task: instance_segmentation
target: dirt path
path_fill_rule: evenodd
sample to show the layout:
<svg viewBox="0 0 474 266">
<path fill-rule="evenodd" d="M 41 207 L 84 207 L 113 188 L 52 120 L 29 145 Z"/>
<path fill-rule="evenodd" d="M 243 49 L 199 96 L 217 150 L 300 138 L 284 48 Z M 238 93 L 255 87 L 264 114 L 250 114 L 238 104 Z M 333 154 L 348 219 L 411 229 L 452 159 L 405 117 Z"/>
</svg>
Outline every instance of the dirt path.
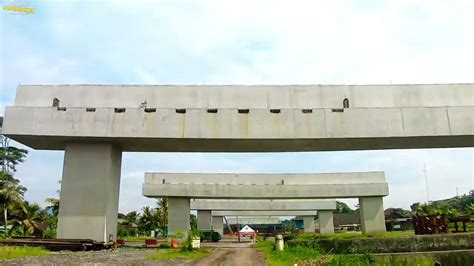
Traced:
<svg viewBox="0 0 474 266">
<path fill-rule="evenodd" d="M 195 262 L 191 265 L 198 266 L 205 266 L 209 265 L 224 266 L 256 266 L 265 265 L 264 261 L 259 255 L 256 249 L 248 247 L 228 247 L 224 248 L 217 248 L 213 249 L 210 255 Z"/>
</svg>

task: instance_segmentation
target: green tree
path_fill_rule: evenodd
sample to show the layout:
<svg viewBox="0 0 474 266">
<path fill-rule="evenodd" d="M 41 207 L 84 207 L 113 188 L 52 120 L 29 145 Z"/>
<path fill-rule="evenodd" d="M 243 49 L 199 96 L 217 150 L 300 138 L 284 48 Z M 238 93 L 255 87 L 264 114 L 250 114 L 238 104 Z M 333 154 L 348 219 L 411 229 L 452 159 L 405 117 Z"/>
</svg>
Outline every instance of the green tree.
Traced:
<svg viewBox="0 0 474 266">
<path fill-rule="evenodd" d="M 156 214 L 156 210 L 147 206 L 146 206 L 142 208 L 142 213 L 139 219 L 138 228 L 139 226 L 140 231 L 144 232 L 145 234 L 149 234 L 151 230 L 153 230 L 157 228 L 158 227 Z"/>
<path fill-rule="evenodd" d="M 133 212 L 130 212 L 125 215 L 124 215 L 123 219 L 127 221 L 128 223 L 133 224 L 137 224 L 140 217 L 138 213 L 135 211 L 131 211 Z"/>
<path fill-rule="evenodd" d="M 0 168 L 1 166 L 3 172 L 8 173 L 13 173 L 17 171 L 16 167 L 19 163 L 24 162 L 24 160 L 28 152 L 27 150 L 23 149 L 15 148 L 17 147 L 8 146 L 8 144 L 3 144 L 4 148 L 0 150 Z M 5 142 L 6 137 L 3 137 L 3 142 Z"/>
<path fill-rule="evenodd" d="M 14 205 L 21 206 L 23 202 L 23 196 L 26 188 L 18 184 L 17 180 L 13 179 L 12 176 L 4 175 L 1 177 L 6 179 L 0 180 L 0 201 L 2 205 L 3 209 L 4 221 L 4 230 L 5 234 L 8 234 L 8 227 L 7 229 L 8 221 L 8 210 L 13 208 Z"/>
<path fill-rule="evenodd" d="M 351 213 L 355 211 L 351 209 L 346 203 L 338 201 L 336 201 L 336 212 L 341 213 Z"/>
<path fill-rule="evenodd" d="M 12 213 L 13 219 L 14 228 L 19 227 L 25 236 L 34 235 L 32 236 L 43 237 L 44 232 L 48 226 L 48 216 L 46 210 L 43 209 L 36 203 L 31 204 L 26 201 Z"/>
<path fill-rule="evenodd" d="M 52 198 L 46 198 L 45 202 L 49 205 L 46 207 L 46 211 L 52 212 L 51 213 L 52 215 L 57 217 L 59 213 L 59 199 L 51 197 Z"/>
<path fill-rule="evenodd" d="M 160 199 L 156 201 L 157 206 L 156 211 L 157 225 L 159 230 L 161 231 L 162 235 L 164 235 L 167 230 L 168 220 L 168 199 L 166 198 L 160 198 Z"/>
</svg>

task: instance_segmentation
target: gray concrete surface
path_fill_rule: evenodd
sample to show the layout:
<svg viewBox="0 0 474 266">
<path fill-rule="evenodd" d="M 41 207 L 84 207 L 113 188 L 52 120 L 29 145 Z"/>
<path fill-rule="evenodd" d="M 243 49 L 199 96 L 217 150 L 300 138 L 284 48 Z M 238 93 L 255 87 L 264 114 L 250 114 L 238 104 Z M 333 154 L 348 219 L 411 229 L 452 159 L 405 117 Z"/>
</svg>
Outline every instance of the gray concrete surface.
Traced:
<svg viewBox="0 0 474 266">
<path fill-rule="evenodd" d="M 168 184 L 206 184 L 237 185 L 297 185 L 338 184 L 380 183 L 386 183 L 385 179 L 385 175 L 383 171 L 371 171 L 367 172 L 350 172 L 328 173 L 177 173 L 155 172 L 145 172 L 145 183 Z"/>
<path fill-rule="evenodd" d="M 197 213 L 197 228 L 201 230 L 208 230 L 212 229 L 212 220 L 211 211 L 209 210 L 198 210 Z"/>
<path fill-rule="evenodd" d="M 274 211 L 212 211 L 212 216 L 266 216 L 315 216 L 317 215 L 317 211 L 288 211 L 282 210 L 278 211 L 272 210 Z"/>
<path fill-rule="evenodd" d="M 302 185 L 230 185 L 208 184 L 155 184 L 145 183 L 143 187 L 143 196 L 154 198 L 167 197 L 184 197 L 216 199 L 316 199 L 339 198 L 351 198 L 377 196 L 388 196 L 388 184 L 350 184 Z"/>
<path fill-rule="evenodd" d="M 59 211 L 57 235 L 58 238 L 87 239 L 92 239 L 98 241 L 116 240 L 118 203 L 120 183 L 121 161 L 121 151 L 116 147 L 106 144 L 68 144 L 65 151 L 64 164 L 60 196 L 61 202 Z"/>
<path fill-rule="evenodd" d="M 221 238 L 224 234 L 224 221 L 223 216 L 212 216 L 212 230 L 216 231 L 217 232 L 221 235 Z"/>
<path fill-rule="evenodd" d="M 79 141 L 113 142 L 121 145 L 124 151 L 287 151 L 417 148 L 471 147 L 474 133 L 474 84 L 428 84 L 424 85 L 410 85 L 328 86 L 320 85 L 296 86 L 151 86 L 18 86 L 15 106 L 5 108 L 4 134 L 28 146 L 38 149 L 64 149 L 66 143 Z M 350 101 L 350 108 L 340 110 L 345 97 Z M 61 109 L 52 106 L 54 97 L 59 99 Z M 176 112 L 176 109 L 186 109 L 186 113 Z M 242 113 L 238 109 L 250 111 Z"/>
<path fill-rule="evenodd" d="M 314 233 L 315 231 L 315 217 L 313 216 L 302 216 L 303 221 L 304 231 L 306 233 Z"/>
<path fill-rule="evenodd" d="M 190 230 L 190 202 L 189 198 L 177 197 L 170 197 L 168 203 L 168 232 L 171 234 L 179 232 L 186 233 Z"/>
<path fill-rule="evenodd" d="M 239 216 L 235 217 L 226 217 L 227 221 L 227 223 L 232 225 L 239 224 L 246 224 L 250 226 L 254 224 L 277 224 L 281 223 L 279 217 L 271 216 Z"/>
<path fill-rule="evenodd" d="M 323 234 L 330 234 L 334 233 L 334 226 L 333 211 L 329 211 L 323 210 L 322 211 L 318 211 L 318 220 L 320 228 L 320 233 Z"/>
<path fill-rule="evenodd" d="M 384 210 L 383 203 L 383 197 L 360 197 L 359 200 L 361 228 L 362 232 L 365 234 L 384 232 L 386 231 L 385 222 Z"/>
<path fill-rule="evenodd" d="M 359 172 L 353 173 L 349 173 L 275 174 L 232 174 L 188 173 L 146 173 L 143 188 L 143 195 L 149 197 L 186 197 L 209 199 L 317 199 L 340 198 L 356 198 L 364 196 L 388 196 L 388 186 L 383 172 Z"/>
<path fill-rule="evenodd" d="M 198 217 L 201 210 L 230 210 L 228 211 L 237 210 L 277 210 L 336 210 L 336 200 L 220 200 L 196 199 L 191 201 L 191 210 L 198 210 Z"/>
</svg>

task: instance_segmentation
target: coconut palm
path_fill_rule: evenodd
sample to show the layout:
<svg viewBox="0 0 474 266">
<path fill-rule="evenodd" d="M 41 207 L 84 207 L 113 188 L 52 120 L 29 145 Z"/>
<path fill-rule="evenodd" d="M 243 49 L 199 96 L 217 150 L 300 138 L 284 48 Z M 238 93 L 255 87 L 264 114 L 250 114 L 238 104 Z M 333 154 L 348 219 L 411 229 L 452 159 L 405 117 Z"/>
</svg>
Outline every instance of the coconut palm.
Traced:
<svg viewBox="0 0 474 266">
<path fill-rule="evenodd" d="M 24 192 L 26 191 L 26 188 L 18 184 L 17 180 L 13 180 L 6 178 L 8 180 L 1 180 L 0 185 L 0 203 L 2 204 L 4 215 L 4 231 L 7 235 L 8 231 L 7 227 L 8 223 L 8 211 L 13 205 L 17 205 L 22 206 Z"/>
<path fill-rule="evenodd" d="M 142 214 L 139 220 L 139 226 L 141 230 L 141 231 L 148 232 L 157 228 L 157 223 L 156 210 L 147 206 L 142 208 Z"/>
<path fill-rule="evenodd" d="M 163 232 L 166 230 L 168 222 L 168 199 L 166 198 L 161 198 L 156 202 L 157 206 L 156 211 L 157 225 L 161 232 Z"/>
<path fill-rule="evenodd" d="M 24 235 L 32 235 L 42 237 L 44 232 L 48 226 L 48 216 L 46 210 L 42 209 L 37 203 L 29 204 L 26 200 L 22 205 L 22 206 L 12 213 L 13 219 L 13 229 L 18 227 L 22 229 Z"/>
</svg>

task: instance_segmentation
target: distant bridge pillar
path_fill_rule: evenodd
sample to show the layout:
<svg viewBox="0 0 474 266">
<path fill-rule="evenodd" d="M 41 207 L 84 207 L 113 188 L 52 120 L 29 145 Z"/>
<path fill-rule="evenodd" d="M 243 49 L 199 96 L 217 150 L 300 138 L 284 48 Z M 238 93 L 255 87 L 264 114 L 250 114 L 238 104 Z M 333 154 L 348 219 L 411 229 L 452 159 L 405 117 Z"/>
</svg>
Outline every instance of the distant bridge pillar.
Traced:
<svg viewBox="0 0 474 266">
<path fill-rule="evenodd" d="M 302 216 L 303 220 L 304 232 L 307 233 L 314 233 L 315 231 L 315 217 L 313 216 Z"/>
<path fill-rule="evenodd" d="M 212 219 L 212 230 L 218 232 L 223 238 L 224 230 L 223 216 L 213 216 Z"/>
<path fill-rule="evenodd" d="M 386 231 L 385 222 L 383 202 L 383 197 L 360 197 L 359 199 L 360 213 L 360 217 L 362 233 L 367 234 L 384 232 Z"/>
<path fill-rule="evenodd" d="M 197 228 L 200 230 L 211 230 L 212 225 L 212 221 L 211 210 L 197 210 Z"/>
<path fill-rule="evenodd" d="M 318 213 L 318 217 L 320 229 L 320 233 L 323 234 L 330 234 L 334 233 L 333 210 L 319 210 Z"/>
<path fill-rule="evenodd" d="M 172 233 L 181 232 L 187 234 L 190 228 L 190 198 L 180 197 L 168 197 L 168 232 L 172 234 Z"/>
<path fill-rule="evenodd" d="M 105 242 L 116 239 L 118 204 L 120 183 L 121 163 L 122 152 L 119 148 L 109 144 L 85 144 L 75 143 L 66 145 L 65 150 L 62 181 L 61 181 L 60 204 L 57 234 L 57 238 L 80 239 L 91 239 Z"/>
</svg>

